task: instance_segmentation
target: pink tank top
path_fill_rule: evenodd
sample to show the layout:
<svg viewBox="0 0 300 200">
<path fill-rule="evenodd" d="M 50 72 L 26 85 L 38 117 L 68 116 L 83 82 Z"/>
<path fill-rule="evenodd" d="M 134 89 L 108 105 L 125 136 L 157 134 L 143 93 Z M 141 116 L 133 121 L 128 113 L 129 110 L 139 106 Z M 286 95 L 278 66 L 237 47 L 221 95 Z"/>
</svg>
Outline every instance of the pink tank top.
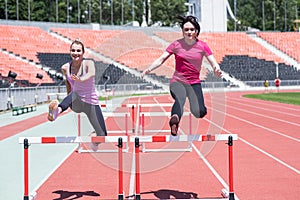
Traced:
<svg viewBox="0 0 300 200">
<path fill-rule="evenodd" d="M 70 75 L 71 61 L 67 70 L 66 77 L 69 82 L 70 83 L 72 92 L 74 92 L 78 94 L 83 102 L 94 105 L 98 105 L 99 104 L 98 97 L 95 87 L 95 81 L 94 77 L 82 82 L 79 82 L 72 80 Z M 84 76 L 86 73 L 86 71 L 85 66 L 83 66 L 80 77 Z M 84 60 L 82 63 L 83 64 Z"/>
</svg>

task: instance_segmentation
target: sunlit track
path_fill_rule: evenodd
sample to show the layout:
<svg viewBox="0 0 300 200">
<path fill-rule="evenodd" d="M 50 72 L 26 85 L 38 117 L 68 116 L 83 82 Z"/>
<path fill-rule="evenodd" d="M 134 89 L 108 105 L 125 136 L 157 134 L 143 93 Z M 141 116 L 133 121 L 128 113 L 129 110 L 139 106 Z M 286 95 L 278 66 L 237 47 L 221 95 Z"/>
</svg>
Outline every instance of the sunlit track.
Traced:
<svg viewBox="0 0 300 200">
<path fill-rule="evenodd" d="M 288 121 L 288 116 L 284 115 L 278 121 L 271 113 L 269 107 L 258 108 L 259 112 L 253 112 L 254 104 L 240 103 L 227 99 L 225 109 L 217 109 L 221 105 L 217 99 L 206 98 L 206 105 L 209 113 L 202 119 L 193 118 L 194 128 L 194 133 L 203 134 L 212 129 L 227 134 L 238 134 L 239 138 L 234 145 L 235 169 L 234 173 L 235 199 L 255 199 L 255 191 L 264 199 L 273 199 L 277 197 L 285 197 L 289 199 L 295 199 L 300 172 L 298 158 L 294 155 L 299 147 L 299 139 L 291 134 L 300 128 L 295 121 Z M 143 169 L 141 182 L 142 186 L 141 191 L 142 199 L 161 199 L 156 197 L 154 192 L 173 191 L 182 194 L 191 192 L 197 194 L 199 199 L 213 199 L 220 196 L 220 188 L 228 188 L 226 162 L 226 151 L 222 150 L 226 146 L 224 142 L 218 143 L 208 155 L 202 153 L 201 147 L 202 142 L 192 142 L 193 151 L 184 153 L 173 162 L 158 168 L 153 171 L 146 171 L 150 168 L 156 167 L 162 161 L 169 158 L 170 154 L 156 153 L 142 153 L 142 165 Z M 116 180 L 116 173 L 114 169 L 103 169 L 101 164 L 105 154 L 100 153 L 81 155 L 74 152 L 67 155 L 64 162 L 60 163 L 54 171 L 41 182 L 39 187 L 33 187 L 38 190 L 37 200 L 43 200 L 46 194 L 54 198 L 59 194 L 53 194 L 54 191 L 63 190 L 70 194 L 74 191 L 84 192 L 82 188 L 93 190 L 100 195 L 100 199 L 115 199 L 117 185 Z M 135 133 L 130 133 L 131 142 L 135 135 L 141 134 L 140 130 L 139 105 L 162 104 L 168 105 L 168 108 L 162 106 L 157 109 L 142 107 L 142 112 L 146 113 L 149 111 L 166 113 L 155 116 L 149 114 L 147 123 L 149 130 L 156 127 L 151 118 L 156 118 L 167 126 L 157 127 L 161 129 L 168 127 L 169 110 L 173 100 L 169 95 L 155 96 L 148 97 L 137 97 L 131 98 L 129 103 L 136 105 L 135 114 Z M 126 162 L 126 174 L 124 178 L 124 193 L 127 199 L 134 199 L 135 189 L 135 164 L 133 147 L 131 144 L 129 152 L 124 154 Z M 182 120 L 179 133 L 183 135 L 188 133 L 187 117 Z M 108 120 L 108 130 L 118 128 L 122 129 L 123 125 L 119 127 L 115 120 Z M 214 121 L 212 113 L 225 117 L 225 124 Z M 72 182 L 79 184 L 66 183 L 60 179 L 63 174 L 72 177 Z M 285 131 L 280 131 L 275 125 L 286 123 Z M 91 180 L 93 176 L 100 177 L 92 181 L 94 186 L 89 183 L 85 183 L 86 177 Z M 97 168 L 89 167 L 88 163 L 101 163 Z M 189 105 L 187 100 L 185 111 L 189 111 Z M 93 199 L 93 197 L 83 196 L 82 199 Z M 285 180 L 289 180 L 290 184 L 286 184 Z M 87 172 L 92 173 L 92 176 L 88 176 Z M 114 118 L 111 113 L 109 118 Z M 111 185 L 108 189 L 106 184 Z M 31 148 L 36 148 L 34 144 Z M 70 167 L 76 165 L 76 168 Z"/>
<path fill-rule="evenodd" d="M 292 125 L 297 126 L 299 126 L 300 128 L 300 123 L 294 123 L 287 120 L 283 120 L 283 119 L 273 117 L 269 115 L 263 114 L 261 114 L 257 112 L 250 111 L 247 109 L 238 108 L 235 106 L 231 106 L 227 104 L 226 106 L 227 108 L 231 108 L 235 110 L 241 111 L 247 113 L 259 116 L 273 120 L 281 122 Z M 298 116 L 299 115 L 295 116 L 293 117 L 300 117 L 300 115 Z M 282 112 L 281 112 L 281 114 L 286 114 Z"/>
<path fill-rule="evenodd" d="M 282 110 L 297 112 L 300 112 L 300 108 L 298 108 L 294 105 L 290 104 L 283 104 L 274 102 L 259 100 L 244 97 L 240 96 L 237 101 L 237 98 L 230 97 L 226 97 L 226 99 L 230 102 L 236 103 L 242 105 L 253 107 L 252 105 L 249 105 L 249 103 L 253 104 L 254 102 L 257 107 L 254 106 L 254 108 L 257 108 L 263 110 L 270 111 L 275 111 L 273 112 L 277 111 L 275 110 L 270 109 L 276 107 L 278 108 L 278 105 L 283 105 L 280 108 L 279 112 L 282 112 Z M 286 113 L 288 115 L 293 113 Z M 271 107 L 272 108 L 267 108 L 267 107 Z M 298 114 L 295 115 L 298 116 Z"/>
<path fill-rule="evenodd" d="M 241 103 L 241 99 L 237 100 L 236 99 L 232 99 L 232 100 L 226 102 L 235 105 L 240 105 L 245 108 L 246 107 L 247 107 L 251 108 L 256 109 L 267 112 L 271 112 L 287 115 L 285 116 L 300 117 L 300 108 L 298 111 L 296 106 L 293 107 L 295 108 L 283 106 L 278 109 L 278 105 L 271 105 L 269 104 L 256 102 L 255 105 L 252 105 L 245 101 L 245 103 Z M 299 111 L 299 114 L 291 113 L 287 111 L 294 111 L 292 112 Z M 273 107 L 271 108 L 265 108 L 267 107 Z"/>
<path fill-rule="evenodd" d="M 249 124 L 260 128 L 271 132 L 281 136 L 292 140 L 298 142 L 300 142 L 300 139 L 287 135 L 277 131 L 270 128 L 268 128 L 262 125 L 257 124 L 247 120 L 243 119 L 240 117 L 238 117 L 234 115 L 226 113 L 226 115 L 235 119 Z M 222 112 L 222 111 L 214 110 L 217 112 L 223 113 Z"/>
</svg>

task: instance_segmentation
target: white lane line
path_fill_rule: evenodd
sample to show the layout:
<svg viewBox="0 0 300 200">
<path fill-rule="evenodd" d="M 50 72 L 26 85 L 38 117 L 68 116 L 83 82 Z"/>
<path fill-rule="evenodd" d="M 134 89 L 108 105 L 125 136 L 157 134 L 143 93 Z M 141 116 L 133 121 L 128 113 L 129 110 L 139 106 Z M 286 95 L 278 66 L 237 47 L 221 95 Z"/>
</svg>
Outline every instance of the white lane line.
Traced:
<svg viewBox="0 0 300 200">
<path fill-rule="evenodd" d="M 300 139 L 295 138 L 291 136 L 289 136 L 280 132 L 277 131 L 263 126 L 249 121 L 233 115 L 228 113 L 225 113 L 221 111 L 215 109 L 214 111 L 219 112 L 223 114 L 226 114 L 228 116 L 243 122 L 247 123 L 260 128 L 274 133 L 289 139 L 293 140 L 297 142 L 300 142 Z M 212 121 L 207 120 L 210 122 Z"/>
<path fill-rule="evenodd" d="M 209 169 L 214 175 L 227 191 L 229 191 L 229 187 L 225 181 L 224 180 L 213 167 L 209 162 L 201 153 L 194 144 L 192 144 L 193 148 L 199 156 L 202 159 Z M 240 199 L 236 196 L 236 195 L 235 193 L 235 199 L 238 200 Z"/>
<path fill-rule="evenodd" d="M 300 128 L 300 124 L 298 123 L 288 122 L 290 121 L 279 119 L 280 118 L 275 118 L 267 115 L 261 114 L 244 109 L 238 108 L 237 108 L 233 106 L 226 105 L 226 107 L 227 107 L 237 110 L 248 113 L 253 114 L 258 116 L 262 116 L 262 117 L 271 119 L 277 121 L 278 121 L 292 125 L 297 126 L 299 126 Z"/>
<path fill-rule="evenodd" d="M 59 160 L 61 161 L 57 163 L 56 167 L 55 167 L 50 171 L 49 172 L 46 176 L 42 179 L 41 180 L 32 191 L 31 193 L 35 192 L 48 180 L 50 176 L 52 176 L 57 169 L 70 157 L 68 156 L 71 156 L 78 147 L 77 144 L 69 153 L 65 155 L 63 159 Z"/>
<path fill-rule="evenodd" d="M 258 151 L 264 154 L 278 162 L 286 167 L 290 169 L 298 174 L 300 174 L 300 171 L 293 167 L 289 165 L 283 161 L 279 159 L 271 154 L 267 152 L 252 144 L 244 139 L 240 137 L 239 136 L 239 140 L 240 140 L 247 144 Z"/>
<path fill-rule="evenodd" d="M 276 104 L 280 102 L 274 102 L 259 100 L 261 101 L 255 101 L 255 99 L 246 98 L 246 97 L 239 98 L 238 102 L 236 98 L 228 97 L 227 98 L 228 100 L 233 101 L 238 103 L 239 102 L 246 102 L 242 104 L 245 105 L 249 106 L 250 103 L 253 104 L 253 102 L 256 104 L 264 106 L 264 109 L 269 110 L 271 110 L 266 108 L 267 107 L 273 107 L 272 111 L 276 111 L 275 109 L 278 108 L 278 104 Z M 289 114 L 290 113 L 285 113 L 287 112 L 286 110 L 294 111 L 300 112 L 300 109 L 297 109 L 297 107 L 294 108 L 292 107 L 296 105 L 290 104 L 288 104 L 289 107 L 283 107 L 280 109 L 286 109 L 284 110 L 286 111 L 278 111 L 277 112 Z"/>
<path fill-rule="evenodd" d="M 129 189 L 129 193 L 128 195 L 130 200 L 133 199 L 134 199 L 135 195 L 134 196 L 135 192 L 135 174 L 136 170 L 135 165 L 135 150 L 134 148 L 132 155 L 133 155 L 132 160 L 132 165 L 130 177 Z M 139 119 L 140 105 L 139 107 L 140 103 L 140 98 L 138 99 L 137 108 L 137 112 L 136 116 L 137 116 L 136 118 L 135 135 L 137 135 L 139 131 Z"/>
<path fill-rule="evenodd" d="M 239 136 L 238 136 L 241 141 L 255 149 L 274 160 L 286 167 L 290 169 L 298 174 L 299 174 L 299 170 L 298 170 L 285 162 L 276 157 L 269 153 L 256 146 L 252 144 L 246 140 Z M 222 127 L 221 127 L 213 122 L 210 121 L 210 120 L 204 119 L 215 126 L 219 127 L 220 128 L 229 134 L 234 134 L 229 131 Z"/>
</svg>

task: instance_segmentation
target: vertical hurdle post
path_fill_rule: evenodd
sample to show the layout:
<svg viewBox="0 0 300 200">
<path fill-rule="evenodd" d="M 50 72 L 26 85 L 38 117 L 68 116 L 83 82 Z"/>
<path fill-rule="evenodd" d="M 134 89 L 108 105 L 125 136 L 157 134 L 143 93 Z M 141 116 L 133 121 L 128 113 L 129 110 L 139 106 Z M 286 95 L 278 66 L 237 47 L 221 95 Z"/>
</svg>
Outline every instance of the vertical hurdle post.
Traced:
<svg viewBox="0 0 300 200">
<path fill-rule="evenodd" d="M 134 123 L 135 118 L 134 113 L 135 112 L 134 105 L 132 105 L 132 133 L 135 133 L 135 129 L 134 125 L 135 127 L 135 121 Z"/>
<path fill-rule="evenodd" d="M 81 133 L 81 120 L 80 113 L 77 114 L 78 128 L 78 137 L 80 137 Z M 81 153 L 82 144 L 80 142 L 78 145 L 78 153 Z"/>
<path fill-rule="evenodd" d="M 192 115 L 193 114 L 189 113 L 189 134 L 192 135 Z M 192 151 L 192 141 L 188 142 L 190 143 L 190 151 Z"/>
<path fill-rule="evenodd" d="M 141 119 L 142 132 L 142 136 L 146 135 L 145 134 L 145 124 L 144 119 L 145 121 L 144 117 L 145 119 L 144 114 L 142 114 Z M 145 143 L 142 143 L 142 150 L 144 153 L 145 149 Z"/>
<path fill-rule="evenodd" d="M 135 159 L 136 157 L 135 161 L 136 169 L 135 168 L 136 172 L 136 187 L 135 196 L 135 200 L 141 200 L 140 191 L 140 171 L 139 154 L 139 146 L 140 146 L 139 142 L 139 138 L 137 136 L 135 139 Z"/>
<path fill-rule="evenodd" d="M 28 150 L 29 146 L 28 139 L 24 139 L 24 200 L 29 200 L 29 167 L 28 154 Z"/>
<path fill-rule="evenodd" d="M 235 200 L 234 194 L 233 183 L 233 140 L 232 136 L 229 136 L 228 139 L 228 144 L 227 142 L 228 146 L 229 160 L 229 200 Z"/>
<path fill-rule="evenodd" d="M 121 136 L 118 140 L 118 153 L 119 157 L 118 155 L 119 163 L 119 189 L 118 200 L 122 200 L 124 199 L 123 188 L 123 157 L 122 153 L 124 152 L 122 150 L 123 144 Z"/>
</svg>

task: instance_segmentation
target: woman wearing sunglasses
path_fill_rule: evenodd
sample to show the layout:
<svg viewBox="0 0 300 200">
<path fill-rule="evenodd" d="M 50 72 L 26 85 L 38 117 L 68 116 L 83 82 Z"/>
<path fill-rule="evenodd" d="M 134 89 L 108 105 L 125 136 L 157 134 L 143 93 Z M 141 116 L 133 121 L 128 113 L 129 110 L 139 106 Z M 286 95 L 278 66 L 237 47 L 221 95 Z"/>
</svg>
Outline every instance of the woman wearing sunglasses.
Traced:
<svg viewBox="0 0 300 200">
<path fill-rule="evenodd" d="M 173 42 L 167 47 L 166 51 L 145 70 L 142 73 L 142 77 L 159 67 L 173 54 L 175 55 L 175 71 L 170 82 L 170 91 L 171 95 L 175 101 L 172 107 L 171 116 L 169 123 L 172 135 L 176 137 L 178 130 L 178 126 L 184 110 L 184 106 L 187 96 L 189 100 L 191 113 L 197 118 L 202 118 L 207 114 L 207 110 L 204 101 L 201 83 L 199 77 L 203 59 L 203 57 L 206 57 L 213 69 L 215 77 L 222 77 L 222 72 L 218 64 L 215 59 L 209 46 L 204 42 L 198 39 L 198 36 L 200 32 L 200 26 L 197 20 L 194 16 L 178 16 L 179 21 L 182 32 L 183 38 L 177 40 Z"/>
<path fill-rule="evenodd" d="M 66 110 L 70 107 L 73 111 L 77 113 L 84 112 L 87 116 L 97 135 L 98 136 L 107 136 L 107 131 L 102 112 L 100 108 L 97 94 L 95 88 L 95 68 L 93 60 L 85 60 L 83 57 L 85 51 L 83 43 L 78 39 L 74 40 L 70 47 L 70 51 L 71 61 L 67 63 L 62 66 L 62 72 L 66 77 L 66 81 L 67 95 L 60 103 L 56 100 L 51 101 L 49 105 L 48 121 L 54 121 L 58 116 L 58 115 Z M 98 147 L 97 143 L 92 143 L 92 148 L 95 152 Z"/>
</svg>

